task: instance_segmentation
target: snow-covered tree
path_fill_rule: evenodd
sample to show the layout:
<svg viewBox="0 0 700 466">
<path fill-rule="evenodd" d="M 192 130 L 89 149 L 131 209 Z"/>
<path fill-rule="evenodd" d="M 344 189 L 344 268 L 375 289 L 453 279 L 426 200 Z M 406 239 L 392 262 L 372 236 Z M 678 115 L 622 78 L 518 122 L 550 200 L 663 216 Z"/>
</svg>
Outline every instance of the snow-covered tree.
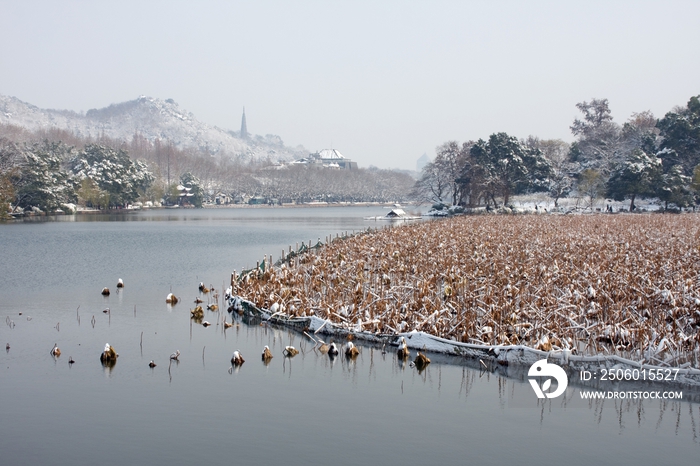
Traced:
<svg viewBox="0 0 700 466">
<path fill-rule="evenodd" d="M 567 197 L 573 189 L 574 185 L 574 179 L 571 175 L 577 172 L 577 165 L 569 160 L 570 146 L 569 144 L 559 139 L 553 140 L 542 140 L 531 135 L 526 141 L 526 145 L 532 149 L 539 149 L 544 157 L 548 162 L 551 169 L 550 174 L 546 181 L 547 192 L 554 201 L 555 207 L 558 207 L 558 201 L 562 198 Z"/>
<path fill-rule="evenodd" d="M 628 154 L 636 149 L 640 149 L 649 154 L 658 152 L 658 138 L 660 131 L 657 127 L 657 120 L 650 110 L 638 113 L 633 113 L 629 120 L 623 124 L 621 131 L 621 154 Z"/>
<path fill-rule="evenodd" d="M 694 169 L 700 162 L 700 95 L 691 98 L 685 108 L 678 108 L 668 113 L 658 123 L 662 138 L 660 155 L 666 170 L 675 165 L 681 165 L 685 176 L 691 176 Z"/>
<path fill-rule="evenodd" d="M 99 209 L 106 208 L 110 203 L 110 196 L 108 192 L 99 188 L 99 186 L 90 178 L 87 177 L 82 179 L 77 193 L 78 197 L 79 203 L 88 207 L 93 207 Z"/>
<path fill-rule="evenodd" d="M 690 188 L 694 196 L 695 200 L 695 204 L 698 204 L 700 199 L 700 165 L 697 165 L 693 171 L 693 175 L 691 179 Z"/>
<path fill-rule="evenodd" d="M 54 211 L 61 208 L 63 204 L 75 202 L 76 197 L 74 184 L 69 175 L 62 168 L 62 162 L 72 150 L 63 144 L 45 141 L 24 147 L 21 151 L 21 157 L 17 168 L 11 177 L 15 190 L 15 206 L 25 208 L 35 207 L 47 212 Z"/>
<path fill-rule="evenodd" d="M 516 138 L 503 133 L 497 133 L 490 136 L 489 141 L 479 140 L 471 147 L 470 152 L 475 171 L 479 174 L 484 189 L 495 203 L 495 196 L 503 196 L 504 204 L 508 204 L 511 195 L 533 188 L 542 188 L 550 174 L 551 168 L 548 162 L 542 155 L 539 149 L 532 149 L 519 142 Z"/>
<path fill-rule="evenodd" d="M 190 189 L 189 193 L 193 195 L 190 202 L 196 207 L 202 207 L 204 195 L 204 190 L 201 181 L 190 172 L 186 172 L 180 176 L 180 184 L 184 187 Z"/>
<path fill-rule="evenodd" d="M 618 201 L 630 198 L 630 211 L 635 209 L 635 199 L 639 196 L 655 196 L 655 188 L 661 180 L 662 170 L 661 159 L 653 155 L 650 156 L 640 149 L 636 149 L 629 154 L 622 162 L 617 165 L 610 177 L 607 184 L 607 195 Z"/>
<path fill-rule="evenodd" d="M 144 162 L 132 161 L 125 150 L 118 150 L 100 145 L 88 145 L 71 159 L 69 163 L 70 168 L 76 180 L 81 182 L 88 177 L 101 190 L 109 195 L 109 206 L 118 206 L 133 203 L 152 183 L 154 179 Z"/>
<path fill-rule="evenodd" d="M 19 166 L 22 155 L 19 145 L 3 137 L 0 140 L 0 219 L 8 218 L 11 209 L 11 205 L 15 200 L 15 196 L 16 192 L 13 180 L 19 171 Z"/>
<path fill-rule="evenodd" d="M 683 169 L 681 165 L 673 165 L 666 173 L 662 174 L 660 182 L 656 187 L 656 194 L 659 199 L 665 203 L 665 209 L 668 209 L 669 203 L 674 204 L 680 208 L 690 206 L 693 202 L 693 198 L 690 185 L 691 178 L 683 174 Z"/>
<path fill-rule="evenodd" d="M 619 152 L 622 138 L 620 126 L 613 121 L 607 99 L 593 99 L 589 102 L 582 102 L 575 105 L 583 114 L 583 120 L 576 119 L 570 128 L 572 132 L 579 139 L 571 146 L 571 157 L 573 161 L 580 163 L 583 169 L 592 169 L 606 176 L 613 170 L 615 164 L 619 162 Z"/>
</svg>

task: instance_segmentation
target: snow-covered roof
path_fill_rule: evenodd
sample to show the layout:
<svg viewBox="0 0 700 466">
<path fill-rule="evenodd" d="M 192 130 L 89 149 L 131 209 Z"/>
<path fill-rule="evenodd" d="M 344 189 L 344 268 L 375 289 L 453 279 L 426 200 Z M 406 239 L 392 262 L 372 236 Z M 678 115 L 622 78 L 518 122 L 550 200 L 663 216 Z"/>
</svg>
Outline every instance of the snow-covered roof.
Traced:
<svg viewBox="0 0 700 466">
<path fill-rule="evenodd" d="M 396 208 L 392 210 L 385 216 L 390 217 L 403 217 L 407 215 L 405 211 L 404 210 L 399 208 Z"/>
<path fill-rule="evenodd" d="M 318 155 L 323 159 L 343 159 L 345 158 L 338 150 L 334 149 L 324 149 L 320 151 L 319 150 Z"/>
</svg>

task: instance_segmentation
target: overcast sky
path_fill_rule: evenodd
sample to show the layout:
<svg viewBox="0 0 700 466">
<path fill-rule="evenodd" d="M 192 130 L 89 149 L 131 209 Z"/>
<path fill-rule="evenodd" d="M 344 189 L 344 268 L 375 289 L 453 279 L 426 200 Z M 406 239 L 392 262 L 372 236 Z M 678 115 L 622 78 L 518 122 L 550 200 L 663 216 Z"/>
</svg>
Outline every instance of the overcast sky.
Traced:
<svg viewBox="0 0 700 466">
<path fill-rule="evenodd" d="M 634 112 L 650 110 L 658 117 L 700 92 L 700 1 L 379 1 L 117 1 L 0 1 L 0 92 L 40 107 L 86 111 L 146 95 L 162 99 L 171 98 L 203 122 L 238 131 L 244 105 L 249 129 L 252 134 L 278 134 L 288 146 L 301 144 L 312 151 L 333 147 L 361 165 L 412 169 L 423 152 L 433 157 L 437 146 L 447 141 L 486 138 L 494 132 L 506 132 L 521 139 L 529 135 L 572 141 L 569 127 L 578 114 L 575 103 L 594 98 L 608 98 L 615 120 L 622 123 Z"/>
</svg>

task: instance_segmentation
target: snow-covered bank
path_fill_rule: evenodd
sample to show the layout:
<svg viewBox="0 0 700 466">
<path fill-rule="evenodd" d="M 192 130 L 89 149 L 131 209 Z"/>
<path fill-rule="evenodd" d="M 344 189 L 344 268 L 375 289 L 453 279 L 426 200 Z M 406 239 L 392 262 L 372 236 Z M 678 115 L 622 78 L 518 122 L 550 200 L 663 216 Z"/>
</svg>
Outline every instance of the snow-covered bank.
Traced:
<svg viewBox="0 0 700 466">
<path fill-rule="evenodd" d="M 294 329 L 315 340 L 319 340 L 318 334 L 344 340 L 350 335 L 355 339 L 379 345 L 398 346 L 399 339 L 403 336 L 409 349 L 455 356 L 461 359 L 469 359 L 483 363 L 483 367 L 493 370 L 501 366 L 509 367 L 512 373 L 522 377 L 525 370 L 537 361 L 545 358 L 566 368 L 570 375 L 585 371 L 600 372 L 601 369 L 614 370 L 643 370 L 647 372 L 670 369 L 668 367 L 637 362 L 614 355 L 577 355 L 568 350 L 541 351 L 522 345 L 487 345 L 457 342 L 418 331 L 395 334 L 379 334 L 356 329 L 345 328 L 315 316 L 305 317 L 290 317 L 282 313 L 259 308 L 253 303 L 240 296 L 234 296 L 229 299 L 230 310 L 260 318 L 271 323 Z M 673 368 L 672 378 L 659 383 L 668 388 L 688 388 L 700 391 L 700 370 L 689 367 Z M 628 381 L 640 385 L 640 380 L 632 380 Z M 652 384 L 652 380 L 645 383 Z"/>
</svg>

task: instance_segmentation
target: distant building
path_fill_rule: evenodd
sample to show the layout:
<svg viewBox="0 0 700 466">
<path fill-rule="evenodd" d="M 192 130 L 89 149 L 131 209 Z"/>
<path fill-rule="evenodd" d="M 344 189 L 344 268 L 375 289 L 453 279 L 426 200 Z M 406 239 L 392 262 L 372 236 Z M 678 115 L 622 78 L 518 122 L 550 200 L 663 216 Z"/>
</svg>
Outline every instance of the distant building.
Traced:
<svg viewBox="0 0 700 466">
<path fill-rule="evenodd" d="M 220 205 L 224 205 L 229 204 L 232 202 L 232 198 L 227 194 L 222 192 L 217 192 L 214 197 L 215 204 Z"/>
<path fill-rule="evenodd" d="M 294 161 L 293 164 L 301 164 L 319 168 L 344 169 L 357 169 L 357 163 L 345 158 L 337 149 L 324 149 L 320 151 L 312 154 L 307 157 Z"/>
<path fill-rule="evenodd" d="M 194 197 L 194 193 L 191 192 L 192 188 L 188 188 L 178 184 L 177 189 L 179 193 L 178 204 L 181 205 L 190 205 L 192 202 L 192 198 Z"/>
<path fill-rule="evenodd" d="M 247 127 L 245 111 L 245 107 L 243 107 L 242 121 L 241 123 L 240 138 L 243 139 L 247 139 L 248 137 Z"/>
<path fill-rule="evenodd" d="M 253 205 L 264 205 L 269 203 L 268 199 L 262 196 L 253 196 L 255 197 L 251 197 L 248 201 L 248 204 Z"/>
</svg>

